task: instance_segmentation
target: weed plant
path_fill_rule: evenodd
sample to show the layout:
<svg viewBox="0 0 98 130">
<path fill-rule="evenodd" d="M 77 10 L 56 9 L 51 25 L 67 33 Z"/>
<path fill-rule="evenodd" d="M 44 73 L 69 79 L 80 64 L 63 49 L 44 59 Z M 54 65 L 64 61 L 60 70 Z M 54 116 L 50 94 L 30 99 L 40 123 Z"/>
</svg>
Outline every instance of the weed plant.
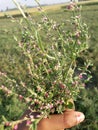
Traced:
<svg viewBox="0 0 98 130">
<path fill-rule="evenodd" d="M 21 52 L 22 60 L 26 70 L 27 76 L 26 80 L 18 79 L 19 78 L 14 76 L 10 77 L 4 72 L 0 72 L 0 77 L 3 82 L 0 89 L 5 92 L 7 96 L 13 95 L 17 97 L 25 103 L 27 107 L 32 106 L 31 111 L 34 112 L 39 112 L 40 114 L 38 120 L 31 117 L 20 120 L 13 121 L 9 122 L 4 115 L 2 117 L 3 121 L 1 126 L 3 130 L 3 125 L 15 128 L 16 129 L 18 123 L 24 120 L 32 122 L 29 126 L 33 129 L 37 129 L 34 124 L 38 122 L 41 118 L 47 117 L 51 114 L 55 113 L 62 113 L 67 108 L 72 108 L 73 104 L 70 101 L 70 99 L 76 100 L 79 94 L 81 89 L 85 87 L 85 83 L 87 83 L 91 77 L 90 78 L 89 73 L 88 67 L 90 66 L 90 62 L 85 59 L 83 66 L 79 66 L 77 59 L 81 58 L 82 54 L 86 52 L 88 48 L 88 40 L 89 38 L 87 25 L 82 21 L 81 14 L 81 8 L 76 3 L 72 3 L 66 7 L 73 15 L 69 19 L 64 21 L 64 22 L 59 24 L 54 20 L 49 18 L 47 14 L 45 13 L 40 5 L 37 0 L 38 6 L 38 9 L 43 17 L 38 21 L 34 21 L 30 15 L 24 12 L 20 5 L 18 4 L 16 0 L 13 0 L 24 17 L 21 20 L 17 21 L 14 19 L 18 24 L 20 28 L 20 37 L 14 36 L 14 38 L 18 44 L 19 51 Z M 66 29 L 66 25 L 69 25 L 69 29 Z"/>
</svg>

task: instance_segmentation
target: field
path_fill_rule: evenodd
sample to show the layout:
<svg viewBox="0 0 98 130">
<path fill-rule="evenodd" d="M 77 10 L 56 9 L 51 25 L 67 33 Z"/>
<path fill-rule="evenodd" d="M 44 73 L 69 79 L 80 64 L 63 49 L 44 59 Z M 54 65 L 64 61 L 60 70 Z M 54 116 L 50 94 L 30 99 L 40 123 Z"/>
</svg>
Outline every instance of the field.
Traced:
<svg viewBox="0 0 98 130">
<path fill-rule="evenodd" d="M 13 72 L 13 71 L 18 74 L 17 69 L 22 69 L 22 66 L 18 66 L 13 69 L 14 66 L 13 65 L 12 66 L 13 62 L 16 62 L 17 66 L 21 60 L 19 56 L 18 57 L 19 53 L 17 49 L 17 45 L 13 37 L 13 35 L 18 36 L 20 35 L 19 32 L 18 24 L 12 21 L 11 20 L 11 19 L 4 17 L 2 18 L 1 16 L 0 23 L 0 59 L 1 59 L 0 66 L 1 70 L 4 71 L 4 70 L 8 72 L 9 73 Z M 89 45 L 90 45 L 89 53 L 88 58 L 92 58 L 90 59 L 92 60 L 94 65 L 92 69 L 95 77 L 94 76 L 94 80 L 96 78 L 97 79 L 98 77 L 95 76 L 98 76 L 98 56 L 97 58 L 98 50 L 97 52 L 98 44 L 98 24 L 97 22 L 98 18 L 98 2 L 96 1 L 92 3 L 90 2 L 85 3 L 87 4 L 82 3 L 82 8 L 83 8 L 81 13 L 82 13 L 83 20 L 88 24 L 90 37 Z M 68 11 L 67 13 L 65 9 L 65 4 L 57 5 L 47 7 L 43 7 L 47 12 L 48 16 L 59 22 L 64 22 L 69 16 L 70 15 Z M 31 13 L 34 20 L 40 20 L 40 13 L 35 13 L 35 10 L 37 9 L 29 9 L 29 12 L 33 12 Z M 21 15 L 17 14 L 17 11 L 10 11 L 6 12 L 15 16 L 19 16 Z M 23 69 L 23 73 L 25 73 L 24 71 Z M 94 81 L 97 82 L 97 81 L 98 80 Z M 53 7 L 53 11 L 52 9 Z M 20 68 L 17 68 L 18 67 Z"/>
<path fill-rule="evenodd" d="M 23 63 L 22 62 L 23 58 L 18 47 L 17 43 L 14 38 L 14 36 L 18 37 L 18 39 L 19 41 L 21 37 L 19 25 L 15 22 L 14 23 L 14 19 L 11 20 L 9 17 L 5 16 L 4 16 L 4 12 L 0 12 L 0 71 L 5 72 L 11 77 L 17 77 L 16 81 L 17 80 L 26 79 L 27 77 L 25 67 Z M 90 69 L 92 73 L 92 83 L 89 85 L 92 87 L 98 87 L 98 0 L 93 0 L 93 2 L 90 1 L 86 2 L 82 2 L 78 4 L 82 5 L 82 10 L 81 12 L 83 19 L 88 26 L 89 28 L 89 36 L 90 34 L 89 45 L 88 54 L 84 55 L 86 57 L 92 61 L 93 65 Z M 86 127 L 82 126 L 78 128 L 75 128 L 75 130 L 92 130 L 92 129 L 97 130 L 98 126 L 98 118 L 96 114 L 98 114 L 98 109 L 97 111 L 98 105 L 98 90 L 96 89 L 95 89 L 92 94 L 90 91 L 84 92 L 83 99 L 80 98 L 79 101 L 82 100 L 83 103 L 84 101 L 84 105 L 82 102 L 82 106 L 78 101 L 77 104 L 77 109 L 79 109 L 84 112 L 87 116 L 86 119 L 91 118 L 95 121 L 94 122 L 90 121 L 84 122 L 84 124 Z M 59 4 L 61 5 L 44 6 L 46 7 L 43 6 L 44 9 L 47 13 L 49 17 L 57 21 L 59 23 L 63 22 L 70 17 L 70 13 L 66 11 L 66 4 Z M 7 107 L 3 108 L 5 109 L 3 111 L 0 101 L 0 110 L 0 115 L 7 115 L 7 116 L 9 120 L 13 120 L 17 119 L 21 112 L 23 111 L 19 109 L 20 105 L 21 107 L 21 102 L 19 105 L 17 99 L 13 98 L 10 100 L 14 103 L 10 106 L 10 103 L 8 99 L 9 98 L 5 98 L 5 102 L 3 102 L 4 106 L 7 104 Z M 28 11 L 32 16 L 35 21 L 40 21 L 41 16 L 39 12 L 38 12 L 36 8 L 27 9 Z M 5 13 L 5 14 L 9 15 L 13 15 L 17 20 L 22 18 L 21 17 L 20 12 L 17 10 L 12 10 L 14 11 L 9 11 Z M 97 105 L 93 108 L 92 106 L 92 113 L 90 107 L 91 104 L 89 103 L 93 103 L 94 106 L 95 104 Z M 15 105 L 16 106 L 18 105 L 18 109 L 17 110 L 19 114 L 16 115 Z M 0 100 L 1 101 L 2 101 L 2 96 L 4 95 L 0 93 Z M 96 94 L 96 98 L 94 98 L 94 94 Z M 24 110 L 24 103 L 22 107 Z M 9 108 L 11 107 L 14 109 L 13 110 Z M 90 116 L 88 112 L 90 112 L 91 115 Z M 0 82 L 0 86 L 2 83 L 3 82 Z M 89 102 L 88 105 L 85 103 Z M 90 125 L 89 123 L 91 123 L 91 127 Z M 95 122 L 95 126 L 93 125 Z M 88 110 L 88 111 L 86 110 L 87 108 Z M 9 113 L 6 112 L 9 111 Z M 14 116 L 14 117 L 12 116 L 13 114 Z M 87 94 L 89 93 L 90 95 Z M 1 118 L 0 121 L 2 120 Z M 93 115 L 94 113 L 94 117 Z M 87 126 L 86 125 L 87 122 Z"/>
</svg>

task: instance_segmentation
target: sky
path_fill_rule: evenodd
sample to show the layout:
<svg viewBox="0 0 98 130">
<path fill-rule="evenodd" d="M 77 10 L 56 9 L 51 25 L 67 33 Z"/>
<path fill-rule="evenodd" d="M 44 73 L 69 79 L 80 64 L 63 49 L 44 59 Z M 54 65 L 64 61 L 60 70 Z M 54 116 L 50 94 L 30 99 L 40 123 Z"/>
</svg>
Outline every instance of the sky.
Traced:
<svg viewBox="0 0 98 130">
<path fill-rule="evenodd" d="M 3 10 L 3 11 L 7 9 L 7 8 L 10 9 L 15 8 L 16 7 L 14 3 L 13 4 L 12 0 L 0 0 L 0 11 Z M 59 3 L 68 2 L 71 0 L 40 0 L 40 4 L 54 4 Z M 36 4 L 34 0 L 16 0 L 23 5 L 34 6 L 36 6 Z"/>
</svg>

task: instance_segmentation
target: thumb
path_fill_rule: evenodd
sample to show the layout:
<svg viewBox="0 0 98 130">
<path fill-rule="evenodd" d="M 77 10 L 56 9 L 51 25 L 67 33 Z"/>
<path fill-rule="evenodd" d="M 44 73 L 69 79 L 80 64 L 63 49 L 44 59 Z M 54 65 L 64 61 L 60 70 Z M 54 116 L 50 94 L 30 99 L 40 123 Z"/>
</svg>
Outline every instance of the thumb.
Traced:
<svg viewBox="0 0 98 130">
<path fill-rule="evenodd" d="M 70 128 L 78 124 L 83 121 L 85 117 L 83 113 L 72 110 L 67 110 L 62 114 L 51 115 L 49 118 L 45 118 L 40 121 L 38 125 L 37 130 L 51 130 L 49 129 L 54 130 L 58 130 L 68 128 Z"/>
<path fill-rule="evenodd" d="M 85 118 L 84 114 L 80 112 L 76 111 L 71 111 L 73 110 L 69 111 L 69 110 L 65 112 L 64 111 L 63 117 L 64 121 L 63 122 L 64 128 L 70 128 L 76 125 L 77 125 L 82 122 Z"/>
</svg>

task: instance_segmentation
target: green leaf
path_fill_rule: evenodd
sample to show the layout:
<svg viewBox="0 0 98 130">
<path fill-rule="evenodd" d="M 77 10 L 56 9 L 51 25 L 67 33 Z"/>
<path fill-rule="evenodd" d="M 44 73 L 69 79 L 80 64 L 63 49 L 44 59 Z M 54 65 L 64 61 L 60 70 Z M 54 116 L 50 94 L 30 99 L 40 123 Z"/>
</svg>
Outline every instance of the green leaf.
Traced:
<svg viewBox="0 0 98 130">
<path fill-rule="evenodd" d="M 40 48 L 43 52 L 45 51 L 44 48 L 44 46 L 43 46 L 41 38 L 38 32 L 36 30 L 35 34 L 37 42 Z"/>
<path fill-rule="evenodd" d="M 4 125 L 0 125 L 0 130 L 4 130 Z"/>
</svg>

